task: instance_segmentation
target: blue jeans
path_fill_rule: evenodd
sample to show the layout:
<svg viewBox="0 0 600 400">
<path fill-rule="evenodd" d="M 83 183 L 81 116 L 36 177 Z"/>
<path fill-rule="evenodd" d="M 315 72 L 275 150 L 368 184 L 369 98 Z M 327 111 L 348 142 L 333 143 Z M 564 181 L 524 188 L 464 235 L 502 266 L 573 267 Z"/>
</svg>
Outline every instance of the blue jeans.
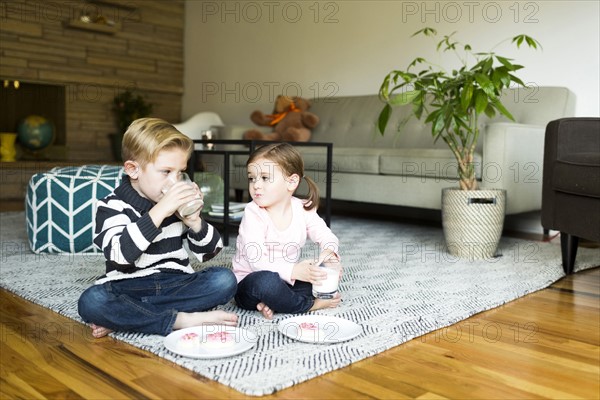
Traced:
<svg viewBox="0 0 600 400">
<path fill-rule="evenodd" d="M 157 273 L 144 277 L 111 281 L 86 289 L 79 298 L 78 311 L 83 320 L 116 331 L 132 331 L 153 334 L 167 335 L 172 331 L 178 312 L 192 312 L 205 311 L 232 299 L 236 290 L 236 279 L 231 270 L 219 267 L 212 267 L 192 274 L 182 273 L 178 271 Z"/>
<path fill-rule="evenodd" d="M 258 271 L 249 274 L 243 280 L 238 283 L 237 292 L 235 296 L 235 300 L 239 307 L 250 310 L 255 310 L 258 303 L 262 302 L 275 312 L 282 313 L 303 313 L 308 311 L 314 304 L 314 298 L 312 295 L 312 283 L 297 280 L 293 286 L 282 280 L 277 273 L 269 271 Z"/>
</svg>

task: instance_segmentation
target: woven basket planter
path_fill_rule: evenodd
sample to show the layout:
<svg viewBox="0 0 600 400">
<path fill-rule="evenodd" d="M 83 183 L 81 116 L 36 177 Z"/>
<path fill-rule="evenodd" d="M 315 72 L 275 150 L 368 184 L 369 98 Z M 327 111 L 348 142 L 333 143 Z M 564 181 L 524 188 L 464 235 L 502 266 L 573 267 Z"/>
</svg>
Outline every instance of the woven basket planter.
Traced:
<svg viewBox="0 0 600 400">
<path fill-rule="evenodd" d="M 498 245 L 502 232 L 505 213 L 506 191 L 502 189 L 491 189 L 467 191 L 456 188 L 442 189 L 442 221 L 447 250 L 450 254 L 461 258 L 474 259 L 487 259 L 495 256 Z"/>
</svg>

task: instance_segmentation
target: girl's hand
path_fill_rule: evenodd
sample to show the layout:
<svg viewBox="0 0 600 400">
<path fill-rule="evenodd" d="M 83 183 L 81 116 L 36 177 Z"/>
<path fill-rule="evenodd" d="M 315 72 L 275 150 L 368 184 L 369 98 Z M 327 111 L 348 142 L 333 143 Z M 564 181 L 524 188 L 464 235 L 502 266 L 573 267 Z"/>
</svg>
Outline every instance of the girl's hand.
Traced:
<svg viewBox="0 0 600 400">
<path fill-rule="evenodd" d="M 317 263 L 317 265 L 324 264 L 327 266 L 334 267 L 339 267 L 340 265 L 340 260 L 336 253 L 329 249 L 324 249 L 320 254 Z"/>
<path fill-rule="evenodd" d="M 318 265 L 325 263 L 326 264 L 335 263 L 339 262 L 339 259 L 335 252 L 330 249 L 325 249 L 323 250 L 322 250 L 316 263 Z"/>
<path fill-rule="evenodd" d="M 343 268 L 339 258 L 333 251 L 327 249 L 322 251 L 319 257 L 319 262 L 323 264 L 327 267 L 337 269 L 339 270 L 339 279 L 341 280 L 342 276 L 342 272 Z"/>
<path fill-rule="evenodd" d="M 326 272 L 322 270 L 319 266 L 310 260 L 304 260 L 294 265 L 292 273 L 292 279 L 308 282 L 314 285 L 320 285 L 320 281 L 326 279 Z"/>
</svg>

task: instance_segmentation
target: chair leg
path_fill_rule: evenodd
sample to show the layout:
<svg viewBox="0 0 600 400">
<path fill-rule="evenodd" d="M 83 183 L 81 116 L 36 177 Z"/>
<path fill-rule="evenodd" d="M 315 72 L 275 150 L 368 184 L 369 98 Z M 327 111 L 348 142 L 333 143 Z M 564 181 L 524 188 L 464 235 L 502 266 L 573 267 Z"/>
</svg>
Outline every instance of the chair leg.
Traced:
<svg viewBox="0 0 600 400">
<path fill-rule="evenodd" d="M 549 235 L 550 230 L 545 228 L 543 228 L 543 235 L 544 239 L 546 239 L 550 236 Z"/>
<path fill-rule="evenodd" d="M 235 189 L 235 201 L 238 202 L 242 202 L 243 198 L 244 190 L 240 189 Z"/>
<path fill-rule="evenodd" d="M 574 268 L 574 264 L 577 252 L 579 239 L 577 236 L 570 235 L 562 231 L 560 235 L 561 239 L 561 247 L 562 261 L 564 272 L 568 275 L 572 273 Z"/>
</svg>

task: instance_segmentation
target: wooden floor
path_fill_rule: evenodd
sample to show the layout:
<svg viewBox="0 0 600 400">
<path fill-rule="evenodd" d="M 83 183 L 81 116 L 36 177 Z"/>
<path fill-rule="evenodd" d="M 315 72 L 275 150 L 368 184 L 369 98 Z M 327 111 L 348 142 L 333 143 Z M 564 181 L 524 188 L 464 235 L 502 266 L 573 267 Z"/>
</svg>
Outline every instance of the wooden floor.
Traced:
<svg viewBox="0 0 600 400">
<path fill-rule="evenodd" d="M 512 398 L 598 399 L 600 395 L 600 267 L 564 278 L 547 289 L 529 295 L 498 308 L 477 315 L 448 328 L 431 333 L 378 355 L 263 398 L 310 399 L 340 398 L 345 399 L 373 398 L 390 399 L 413 398 L 431 399 L 450 398 Z M 204 378 L 156 356 L 110 338 L 94 340 L 83 325 L 24 300 L 0 289 L 1 398 L 61 398 L 77 399 L 162 398 L 175 399 L 208 398 L 245 398 L 239 392 Z"/>
</svg>

